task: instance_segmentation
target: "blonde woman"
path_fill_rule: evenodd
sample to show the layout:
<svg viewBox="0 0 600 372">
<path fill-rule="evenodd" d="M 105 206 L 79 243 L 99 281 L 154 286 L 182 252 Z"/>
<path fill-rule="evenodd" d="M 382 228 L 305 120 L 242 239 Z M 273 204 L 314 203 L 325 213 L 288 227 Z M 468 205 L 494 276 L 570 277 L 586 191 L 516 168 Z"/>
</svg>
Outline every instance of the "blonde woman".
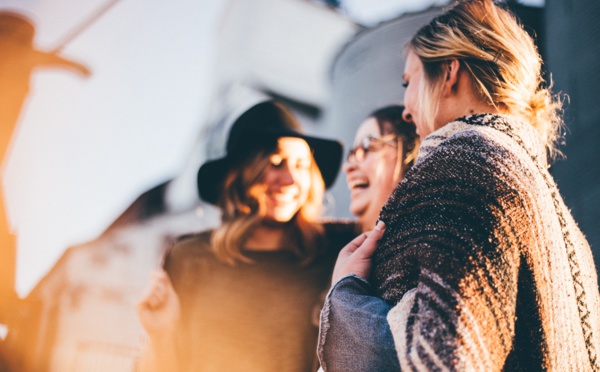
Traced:
<svg viewBox="0 0 600 372">
<path fill-rule="evenodd" d="M 181 238 L 166 255 L 163 272 L 156 273 L 149 290 L 137 306 L 139 317 L 149 336 L 148 347 L 140 361 L 140 369 L 148 371 L 316 371 L 316 343 L 318 328 L 318 315 L 322 302 L 322 293 L 327 288 L 338 251 L 357 234 L 354 224 L 319 222 L 323 191 L 332 184 L 338 172 L 341 161 L 341 146 L 338 142 L 304 135 L 292 115 L 279 102 L 267 101 L 253 106 L 236 120 L 229 134 L 226 157 L 205 163 L 198 172 L 198 185 L 200 197 L 222 208 L 222 226 L 214 230 Z"/>
<path fill-rule="evenodd" d="M 419 30 L 409 43 L 405 72 L 405 118 L 414 121 L 423 140 L 417 161 L 390 197 L 380 216 L 381 222 L 367 238 L 364 234 L 342 250 L 334 272 L 334 284 L 323 309 L 319 353 L 324 370 L 391 370 L 381 363 L 388 362 L 403 370 L 534 371 L 600 371 L 600 303 L 597 276 L 590 248 L 564 203 L 548 170 L 547 157 L 556 153 L 555 144 L 561 123 L 560 104 L 541 78 L 541 60 L 532 40 L 510 12 L 490 0 L 463 0 Z M 394 341 L 385 338 L 387 325 Z M 386 325 L 375 330 L 373 324 Z"/>
</svg>

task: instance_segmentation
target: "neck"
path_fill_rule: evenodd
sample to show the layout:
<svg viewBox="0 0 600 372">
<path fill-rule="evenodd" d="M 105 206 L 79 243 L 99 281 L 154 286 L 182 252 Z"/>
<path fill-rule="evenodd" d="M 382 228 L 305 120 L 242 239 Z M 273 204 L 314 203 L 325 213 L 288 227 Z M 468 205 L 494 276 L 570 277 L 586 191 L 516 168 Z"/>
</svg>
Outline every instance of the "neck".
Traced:
<svg viewBox="0 0 600 372">
<path fill-rule="evenodd" d="M 461 116 L 480 114 L 498 114 L 501 112 L 497 108 L 490 104 L 486 102 L 476 101 L 474 100 L 465 110 L 464 114 Z"/>
<path fill-rule="evenodd" d="M 286 242 L 287 232 L 288 230 L 285 224 L 266 224 L 264 223 L 254 228 L 245 245 L 247 250 L 256 251 L 274 251 L 281 250 Z"/>
<path fill-rule="evenodd" d="M 487 99 L 483 99 L 475 87 L 471 77 L 464 69 L 460 69 L 458 73 L 456 81 L 452 88 L 445 90 L 439 103 L 438 110 L 436 114 L 435 125 L 436 130 L 457 119 L 468 115 L 481 114 L 497 114 L 501 113 L 498 108 L 489 103 Z"/>
<path fill-rule="evenodd" d="M 499 114 L 501 113 L 498 109 L 493 106 L 480 102 L 469 102 L 472 104 L 463 104 L 461 109 L 458 102 L 456 102 L 454 108 L 459 108 L 447 112 L 447 116 L 436 120 L 438 124 L 435 129 L 438 129 L 449 123 L 454 121 L 459 118 L 470 115 L 481 114 Z"/>
<path fill-rule="evenodd" d="M 371 230 L 374 228 L 377 221 L 379 217 L 381 207 L 380 209 L 366 211 L 363 215 L 359 216 L 358 221 L 360 223 L 362 232 L 366 232 Z M 383 202 L 382 205 L 383 207 Z"/>
</svg>

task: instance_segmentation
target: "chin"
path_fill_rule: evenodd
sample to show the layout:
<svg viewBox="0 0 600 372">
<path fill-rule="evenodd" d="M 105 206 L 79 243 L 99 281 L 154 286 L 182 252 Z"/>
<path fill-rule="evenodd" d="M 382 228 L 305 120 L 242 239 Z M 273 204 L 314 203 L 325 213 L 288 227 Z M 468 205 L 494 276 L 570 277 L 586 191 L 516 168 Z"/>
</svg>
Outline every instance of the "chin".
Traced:
<svg viewBox="0 0 600 372">
<path fill-rule="evenodd" d="M 354 208 L 353 209 L 352 206 L 349 209 L 350 213 L 358 220 L 360 221 L 361 219 L 365 214 L 365 209 L 363 208 L 360 209 Z"/>
<path fill-rule="evenodd" d="M 299 203 L 280 203 L 282 204 L 267 205 L 264 217 L 267 221 L 268 220 L 281 223 L 289 222 L 298 212 L 300 210 Z"/>
<path fill-rule="evenodd" d="M 297 213 L 299 211 L 295 210 L 293 211 L 277 212 L 271 215 L 267 216 L 267 220 L 269 220 L 278 223 L 286 223 L 291 221 Z"/>
<path fill-rule="evenodd" d="M 370 196 L 366 195 L 361 195 L 361 198 L 356 198 L 355 200 L 351 199 L 349 209 L 350 213 L 357 217 L 361 217 L 360 216 L 365 214 L 369 209 L 369 203 L 365 201 L 369 200 Z"/>
</svg>

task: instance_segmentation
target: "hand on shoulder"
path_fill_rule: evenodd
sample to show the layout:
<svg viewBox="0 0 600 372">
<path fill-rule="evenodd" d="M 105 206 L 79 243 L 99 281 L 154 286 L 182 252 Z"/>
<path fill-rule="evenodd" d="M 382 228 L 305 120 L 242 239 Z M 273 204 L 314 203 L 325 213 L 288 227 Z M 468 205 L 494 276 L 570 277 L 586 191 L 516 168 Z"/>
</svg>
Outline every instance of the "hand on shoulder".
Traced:
<svg viewBox="0 0 600 372">
<path fill-rule="evenodd" d="M 378 242 L 382 237 L 386 227 L 382 221 L 379 221 L 373 230 L 363 233 L 346 245 L 340 252 L 334 268 L 332 279 L 332 284 L 334 284 L 346 275 L 353 274 L 360 276 L 366 279 L 369 277 L 372 262 L 371 258 L 378 245 Z"/>
</svg>

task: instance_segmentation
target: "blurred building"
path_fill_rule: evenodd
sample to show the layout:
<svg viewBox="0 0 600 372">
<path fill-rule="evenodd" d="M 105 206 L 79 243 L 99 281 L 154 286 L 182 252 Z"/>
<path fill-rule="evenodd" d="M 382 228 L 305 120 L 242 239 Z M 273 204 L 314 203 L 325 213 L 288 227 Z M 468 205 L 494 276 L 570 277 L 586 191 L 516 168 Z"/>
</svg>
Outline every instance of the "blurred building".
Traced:
<svg viewBox="0 0 600 372">
<path fill-rule="evenodd" d="M 20 371 L 131 371 L 144 342 L 144 333 L 135 313 L 135 304 L 148 284 L 151 270 L 160 266 L 162 255 L 177 236 L 214 227 L 220 222 L 218 209 L 199 200 L 196 189 L 196 172 L 205 159 L 223 155 L 226 137 L 233 120 L 250 105 L 267 97 L 276 97 L 286 102 L 300 118 L 310 132 L 320 132 L 318 117 L 328 103 L 329 91 L 328 68 L 340 48 L 356 32 L 356 25 L 323 3 L 298 0 L 230 0 L 220 26 L 211 112 L 207 123 L 200 123 L 197 145 L 180 175 L 143 193 L 95 240 L 68 249 L 59 261 L 38 284 L 27 298 L 28 308 L 22 312 L 22 325 L 9 334 L 9 343 L 25 353 Z"/>
<path fill-rule="evenodd" d="M 162 254 L 176 236 L 212 227 L 219 223 L 218 211 L 197 198 L 196 171 L 205 159 L 223 155 L 226 135 L 234 118 L 247 107 L 264 97 L 276 97 L 287 103 L 300 118 L 308 132 L 322 136 L 340 138 L 348 145 L 352 143 L 357 126 L 375 108 L 402 101 L 403 46 L 414 31 L 442 10 L 434 7 L 415 13 L 401 15 L 370 28 L 360 27 L 326 5 L 336 3 L 293 0 L 231 0 L 225 13 L 221 27 L 212 109 L 207 123 L 199 123 L 199 136 L 197 145 L 182 173 L 175 178 L 144 193 L 96 240 L 70 249 L 32 292 L 27 300 L 32 304 L 29 325 L 15 338 L 30 345 L 27 370 L 44 371 L 129 371 L 143 344 L 144 335 L 134 311 L 134 305 L 148 282 L 150 271 L 159 265 Z M 572 102 L 568 109 L 567 161 L 560 161 L 552 168 L 563 194 L 599 258 L 600 236 L 595 225 L 600 208 L 600 167 L 593 166 L 594 156 L 599 151 L 592 141 L 599 138 L 600 127 L 592 125 L 599 119 L 600 112 L 594 103 L 599 74 L 594 69 L 600 44 L 593 41 L 600 6 L 590 0 L 575 4 L 571 1 L 548 0 L 547 9 L 526 7 L 511 2 L 510 5 L 534 34 L 556 84 L 554 88 L 570 94 Z M 349 194 L 342 174 L 328 195 L 328 212 L 331 216 L 348 217 Z"/>
<path fill-rule="evenodd" d="M 597 66 L 600 59 L 600 22 L 600 2 L 589 0 L 570 1 L 566 0 L 546 0 L 545 19 L 547 61 L 547 70 L 551 73 L 555 91 L 564 93 L 569 97 L 565 102 L 566 129 L 565 133 L 566 143 L 562 148 L 566 158 L 555 162 L 551 170 L 568 207 L 586 236 L 592 248 L 597 268 L 600 268 L 600 166 L 596 162 L 600 157 L 600 106 L 597 101 L 600 94 L 600 71 Z"/>
</svg>

